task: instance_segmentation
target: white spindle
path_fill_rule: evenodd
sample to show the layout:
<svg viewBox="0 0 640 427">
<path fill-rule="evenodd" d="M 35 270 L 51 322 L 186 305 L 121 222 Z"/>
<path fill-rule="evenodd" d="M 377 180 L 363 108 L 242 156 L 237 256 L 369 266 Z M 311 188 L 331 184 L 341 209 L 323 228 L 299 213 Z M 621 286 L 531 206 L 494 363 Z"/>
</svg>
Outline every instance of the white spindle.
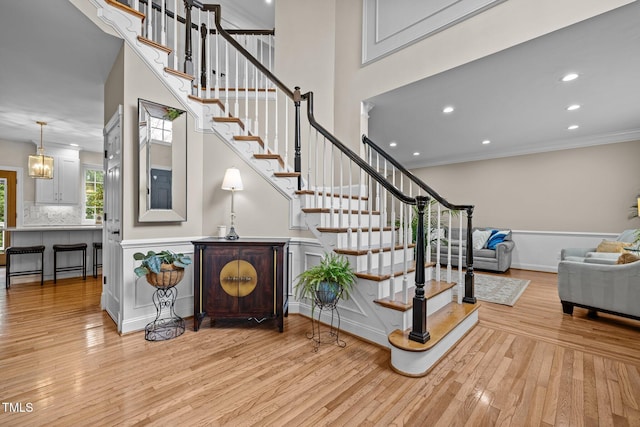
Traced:
<svg viewBox="0 0 640 427">
<path fill-rule="evenodd" d="M 166 25 L 166 2 L 163 0 L 161 3 L 161 45 L 166 46 L 167 35 L 166 32 L 167 32 Z"/>
<path fill-rule="evenodd" d="M 344 198 L 343 199 L 344 194 L 343 179 L 343 155 L 342 151 L 339 151 L 339 195 L 338 212 L 339 218 L 338 223 L 338 227 L 345 227 L 344 222 L 345 218 L 343 206 Z"/>
<path fill-rule="evenodd" d="M 333 153 L 334 145 L 330 143 L 329 152 L 329 167 L 330 177 L 329 181 L 330 185 L 329 184 L 330 202 L 330 226 L 331 228 L 335 227 L 334 214 L 335 216 L 334 187 L 334 177 L 335 173 L 334 168 L 335 161 L 334 160 L 334 151 Z"/>
<path fill-rule="evenodd" d="M 289 100 L 285 95 L 284 100 L 285 124 L 284 128 L 285 136 L 285 142 L 284 140 L 285 147 L 284 160 L 285 166 L 289 164 L 288 158 L 289 160 L 289 123 L 288 125 L 289 117 Z M 310 159 L 311 150 L 308 151 L 307 159 Z M 310 182 L 310 176 L 308 176 L 308 182 Z"/>
<path fill-rule="evenodd" d="M 179 0 L 174 0 L 173 5 L 173 11 L 174 15 L 173 22 L 173 48 L 172 52 L 173 64 L 173 70 L 179 70 L 178 57 L 178 10 L 177 1 Z"/>
<path fill-rule="evenodd" d="M 235 68 L 235 100 L 234 113 L 234 117 L 238 118 L 240 117 L 239 106 L 240 87 L 239 78 L 239 62 L 238 64 L 239 52 L 236 50 L 234 50 Z"/>
<path fill-rule="evenodd" d="M 437 214 L 436 218 L 437 218 L 436 226 L 438 227 L 436 232 L 437 250 L 436 276 L 436 280 L 439 281 L 441 280 L 441 267 L 440 263 L 441 247 L 441 235 L 440 231 L 441 217 L 441 206 L 438 202 L 437 207 Z M 429 225 L 429 229 L 431 228 Z"/>
<path fill-rule="evenodd" d="M 265 110 L 264 127 L 264 149 L 266 154 L 270 153 L 269 152 L 269 94 L 269 81 L 267 80 L 267 76 L 261 73 L 265 79 L 264 88 Z"/>
<path fill-rule="evenodd" d="M 279 144 L 279 111 L 278 107 L 279 103 L 278 101 L 279 93 L 279 88 L 276 86 L 274 86 L 275 90 L 275 102 L 274 109 L 275 107 L 274 128 L 274 140 L 273 144 L 275 153 L 280 155 Z"/>
<path fill-rule="evenodd" d="M 326 140 L 323 135 L 323 146 L 322 150 L 323 154 L 322 159 L 322 187 L 321 185 L 322 191 L 322 208 L 327 207 L 327 194 L 328 192 L 326 188 L 326 157 L 327 152 L 326 147 Z"/>
<path fill-rule="evenodd" d="M 249 106 L 249 94 L 248 69 L 249 71 L 248 64 L 249 62 L 247 58 L 244 58 L 245 67 L 244 68 L 244 83 L 245 89 L 244 87 L 245 95 L 245 134 L 249 136 L 250 130 Z"/>
<path fill-rule="evenodd" d="M 224 102 L 225 109 L 225 115 L 228 115 L 230 111 L 229 104 L 229 46 L 229 42 L 224 39 L 225 49 L 225 71 L 224 75 L 225 103 Z"/>
<path fill-rule="evenodd" d="M 146 38 L 150 40 L 153 40 L 152 23 L 153 17 L 153 13 L 152 2 L 153 1 L 149 0 L 147 2 L 146 15 L 147 27 Z"/>
<path fill-rule="evenodd" d="M 255 107 L 254 124 L 253 129 L 254 135 L 259 136 L 259 119 L 258 121 L 259 113 L 258 90 L 258 72 L 257 68 L 253 65 L 252 69 L 254 73 L 254 103 Z"/>
<path fill-rule="evenodd" d="M 221 73 L 220 66 L 220 58 L 219 51 L 220 53 L 219 44 L 219 33 L 217 30 L 214 35 L 215 45 L 215 55 L 214 59 L 215 73 L 215 81 L 214 98 L 219 100 L 220 96 L 219 92 L 220 88 L 220 77 Z"/>
</svg>

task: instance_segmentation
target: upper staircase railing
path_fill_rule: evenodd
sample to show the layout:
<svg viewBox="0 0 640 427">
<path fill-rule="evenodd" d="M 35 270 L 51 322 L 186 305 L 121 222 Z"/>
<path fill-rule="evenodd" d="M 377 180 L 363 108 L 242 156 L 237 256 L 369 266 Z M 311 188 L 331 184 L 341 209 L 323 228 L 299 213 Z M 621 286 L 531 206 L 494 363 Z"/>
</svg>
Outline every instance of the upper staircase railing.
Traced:
<svg viewBox="0 0 640 427">
<path fill-rule="evenodd" d="M 132 0 L 131 8 L 145 15 L 141 25 L 142 42 L 156 45 L 169 56 L 166 71 L 188 80 L 188 100 L 212 107 L 212 123 L 223 123 L 236 144 L 243 144 L 243 152 L 252 152 L 254 158 L 274 162 L 271 179 L 291 180 L 296 191 L 311 197 L 316 211 L 328 214 L 328 222 L 311 227 L 313 232 L 346 236 L 340 244 L 326 244 L 337 252 L 358 258 L 356 269 L 360 277 L 388 280 L 388 285 L 378 291 L 378 298 L 399 299 L 408 305 L 410 289 L 415 285 L 415 294 L 412 299 L 413 321 L 410 339 L 424 343 L 429 339 L 425 293 L 426 257 L 431 263 L 432 233 L 436 233 L 435 246 L 439 278 L 441 219 L 442 207 L 448 210 L 450 228 L 452 223 L 452 211 L 467 212 L 467 248 L 471 247 L 472 206 L 450 204 L 366 137 L 365 141 L 371 149 L 365 160 L 316 121 L 312 91 L 302 94 L 297 86 L 293 91 L 273 74 L 275 38 L 258 31 L 229 31 L 222 28 L 220 5 L 204 5 L 192 0 Z M 473 259 L 469 248 L 466 257 L 467 267 L 463 302 L 475 303 L 473 284 Z M 192 41 L 197 40 L 199 54 L 193 56 Z M 300 113 L 301 102 L 306 102 L 306 117 Z M 425 230 L 425 211 L 430 225 Z M 411 272 L 416 276 L 409 284 Z M 104 0 L 113 5 L 115 0 Z M 450 282 L 450 261 L 448 267 Z"/>
</svg>

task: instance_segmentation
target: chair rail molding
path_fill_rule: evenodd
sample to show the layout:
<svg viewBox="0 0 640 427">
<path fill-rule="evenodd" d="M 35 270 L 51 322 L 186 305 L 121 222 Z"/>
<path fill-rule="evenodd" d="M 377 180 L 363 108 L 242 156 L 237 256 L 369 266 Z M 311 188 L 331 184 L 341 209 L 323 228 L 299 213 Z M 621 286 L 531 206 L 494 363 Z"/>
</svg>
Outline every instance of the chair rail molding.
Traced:
<svg viewBox="0 0 640 427">
<path fill-rule="evenodd" d="M 387 0 L 363 0 L 362 64 L 366 64 L 389 54 L 469 18 L 475 15 L 506 0 L 443 0 L 428 2 L 417 2 L 413 0 L 396 0 L 392 2 Z"/>
</svg>

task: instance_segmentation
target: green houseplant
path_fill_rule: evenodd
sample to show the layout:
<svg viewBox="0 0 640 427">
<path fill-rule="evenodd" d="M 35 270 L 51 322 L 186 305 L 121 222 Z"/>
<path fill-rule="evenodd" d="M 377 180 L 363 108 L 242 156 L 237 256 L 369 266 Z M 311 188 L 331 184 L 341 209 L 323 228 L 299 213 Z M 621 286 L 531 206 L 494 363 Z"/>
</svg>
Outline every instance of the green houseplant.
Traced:
<svg viewBox="0 0 640 427">
<path fill-rule="evenodd" d="M 356 281 L 355 273 L 346 257 L 335 253 L 326 254 L 320 263 L 301 273 L 297 278 L 296 291 L 298 299 L 305 298 L 313 299 L 315 303 L 312 307 L 312 313 L 316 304 L 321 305 L 328 305 L 335 304 L 338 298 L 349 299 L 354 285 Z"/>
<path fill-rule="evenodd" d="M 184 275 L 184 268 L 192 262 L 190 256 L 166 250 L 157 253 L 153 251 L 149 251 L 145 254 L 138 252 L 133 255 L 134 260 L 142 261 L 141 265 L 135 268 L 134 271 L 137 277 L 146 276 L 148 283 L 157 287 L 162 287 L 175 286 L 181 280 Z"/>
</svg>

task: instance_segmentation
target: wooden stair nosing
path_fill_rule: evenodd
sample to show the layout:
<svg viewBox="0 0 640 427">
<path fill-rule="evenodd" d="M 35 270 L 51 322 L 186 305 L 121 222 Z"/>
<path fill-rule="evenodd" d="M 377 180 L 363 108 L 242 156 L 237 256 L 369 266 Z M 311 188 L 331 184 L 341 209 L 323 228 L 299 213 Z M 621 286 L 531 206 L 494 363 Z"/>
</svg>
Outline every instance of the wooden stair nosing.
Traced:
<svg viewBox="0 0 640 427">
<path fill-rule="evenodd" d="M 349 227 L 320 227 L 316 230 L 323 233 L 345 233 L 349 231 Z M 371 232 L 380 232 L 380 227 L 375 227 L 371 228 Z M 391 231 L 392 227 L 383 227 L 383 231 Z M 369 228 L 362 228 L 362 232 L 364 233 L 369 231 Z M 352 232 L 357 232 L 357 228 L 351 228 Z"/>
<path fill-rule="evenodd" d="M 237 123 L 243 131 L 245 128 L 244 124 L 241 119 L 240 119 L 236 117 L 230 117 L 213 117 L 212 120 L 219 123 Z"/>
<path fill-rule="evenodd" d="M 366 210 L 358 211 L 353 209 L 352 210 L 344 209 L 333 209 L 333 213 L 338 213 L 349 214 L 349 213 L 357 215 L 359 211 L 363 216 L 364 215 L 368 215 L 370 211 Z M 331 213 L 331 208 L 304 208 L 301 210 L 305 213 Z M 380 211 L 371 211 L 371 214 L 378 216 L 380 215 Z"/>
<path fill-rule="evenodd" d="M 388 337 L 389 343 L 395 347 L 410 352 L 421 352 L 430 350 L 459 325 L 464 320 L 480 308 L 480 304 L 466 304 L 468 303 L 458 304 L 453 302 L 427 317 L 427 329 L 430 335 L 430 340 L 423 344 L 409 339 L 410 328 L 404 331 L 398 330 L 393 331 Z"/>
<path fill-rule="evenodd" d="M 274 172 L 274 176 L 281 178 L 292 178 L 299 177 L 302 175 L 298 172 Z"/>
<path fill-rule="evenodd" d="M 139 18 L 143 21 L 145 20 L 146 16 L 146 15 L 126 5 L 116 1 L 117 0 L 104 0 L 106 1 L 106 3 L 123 11 Z"/>
<path fill-rule="evenodd" d="M 338 197 L 355 199 L 356 200 L 369 200 L 368 196 L 351 195 L 347 194 L 342 194 L 323 192 L 318 192 L 311 190 L 297 190 L 294 194 L 301 195 L 316 195 L 316 192 L 320 196 Z"/>
<path fill-rule="evenodd" d="M 391 246 L 385 246 L 383 247 L 377 246 L 373 247 L 368 247 L 364 249 L 359 250 L 355 249 L 334 249 L 334 252 L 345 255 L 356 255 L 354 256 L 362 255 L 366 255 L 369 251 L 369 250 L 373 253 L 379 253 L 380 251 L 387 252 L 391 250 Z M 395 250 L 402 250 L 404 247 L 404 245 L 395 245 Z M 409 249 L 415 247 L 414 243 L 406 245 Z M 427 262 L 424 266 L 431 266 L 435 264 L 432 262 Z"/>
<path fill-rule="evenodd" d="M 265 153 L 261 154 L 254 154 L 253 157 L 257 159 L 276 160 L 277 160 L 280 166 L 284 169 L 285 167 L 284 161 L 280 155 L 271 153 Z"/>
<path fill-rule="evenodd" d="M 195 77 L 177 70 L 175 70 L 169 67 L 165 67 L 164 70 L 168 73 L 184 79 L 192 81 Z"/>
<path fill-rule="evenodd" d="M 166 46 L 160 44 L 152 40 L 139 35 L 137 38 L 140 42 L 148 45 L 156 49 L 160 50 L 164 52 L 168 55 L 172 53 L 172 49 Z"/>
<path fill-rule="evenodd" d="M 261 147 L 264 148 L 264 143 L 260 136 L 248 135 L 235 135 L 234 134 L 233 139 L 237 141 L 253 141 L 258 142 Z"/>
<path fill-rule="evenodd" d="M 393 299 L 389 298 L 383 298 L 374 300 L 375 303 L 384 307 L 399 311 L 406 312 L 413 307 L 412 298 L 410 302 L 406 303 L 401 302 L 402 296 L 403 298 L 402 292 L 397 292 Z M 451 288 L 457 284 L 453 282 L 447 282 L 431 280 L 426 283 L 424 288 L 425 292 L 425 297 L 427 300 Z"/>
<path fill-rule="evenodd" d="M 222 102 L 218 99 L 214 98 L 201 98 L 194 95 L 188 95 L 188 98 L 197 102 L 199 102 L 205 104 L 217 104 L 224 112 L 224 106 Z"/>
<path fill-rule="evenodd" d="M 364 272 L 356 272 L 355 275 L 360 278 L 367 280 L 376 281 L 380 282 L 384 280 L 390 279 L 392 277 L 398 277 L 404 275 L 405 271 L 401 269 L 391 271 L 389 267 L 384 267 L 382 274 Z M 411 273 L 415 271 L 415 261 L 411 261 L 411 266 L 407 269 L 406 273 Z M 402 267 L 402 265 L 397 265 L 398 269 Z"/>
</svg>

